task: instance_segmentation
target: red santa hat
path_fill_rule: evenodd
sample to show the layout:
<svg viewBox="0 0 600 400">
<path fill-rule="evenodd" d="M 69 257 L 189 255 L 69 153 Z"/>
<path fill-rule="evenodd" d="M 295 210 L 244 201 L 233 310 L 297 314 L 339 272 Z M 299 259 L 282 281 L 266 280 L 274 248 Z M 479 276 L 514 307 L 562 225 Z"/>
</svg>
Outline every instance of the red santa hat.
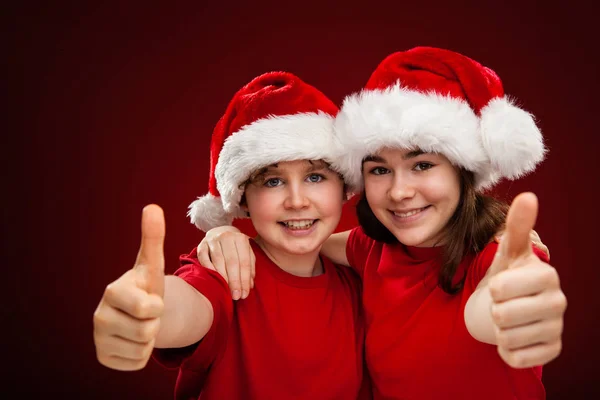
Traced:
<svg viewBox="0 0 600 400">
<path fill-rule="evenodd" d="M 277 162 L 299 160 L 324 160 L 331 163 L 336 155 L 332 123 L 339 108 L 321 92 L 290 73 L 282 72 L 270 72 L 255 78 L 236 93 L 213 131 L 210 152 L 210 169 L 208 193 L 190 204 L 188 215 L 193 223 L 204 232 L 215 227 L 231 224 L 234 218 L 246 216 L 240 208 L 240 203 L 244 190 L 244 183 L 254 171 Z"/>
<path fill-rule="evenodd" d="M 381 62 L 362 91 L 346 97 L 335 122 L 336 132 L 345 149 L 334 166 L 342 172 L 355 191 L 362 190 L 362 159 L 384 147 L 413 148 L 444 154 L 453 164 L 474 172 L 478 189 L 483 190 L 492 186 L 501 178 L 515 179 L 534 170 L 537 164 L 543 160 L 546 151 L 540 131 L 531 115 L 505 96 L 501 81 L 494 71 L 465 56 L 449 50 L 426 47 L 417 47 L 410 50 L 391 54 Z"/>
</svg>

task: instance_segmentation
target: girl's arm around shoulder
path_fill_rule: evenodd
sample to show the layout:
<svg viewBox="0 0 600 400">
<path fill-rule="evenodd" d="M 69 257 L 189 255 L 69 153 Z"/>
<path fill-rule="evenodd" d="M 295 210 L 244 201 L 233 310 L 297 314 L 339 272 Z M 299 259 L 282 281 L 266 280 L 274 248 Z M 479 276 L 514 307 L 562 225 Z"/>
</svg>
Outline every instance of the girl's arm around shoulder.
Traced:
<svg viewBox="0 0 600 400">
<path fill-rule="evenodd" d="M 334 264 L 342 265 L 347 267 L 350 265 L 347 258 L 346 249 L 347 244 L 351 231 L 350 230 L 346 231 L 332 234 L 325 242 L 322 246 L 321 253 L 331 260 Z"/>
</svg>

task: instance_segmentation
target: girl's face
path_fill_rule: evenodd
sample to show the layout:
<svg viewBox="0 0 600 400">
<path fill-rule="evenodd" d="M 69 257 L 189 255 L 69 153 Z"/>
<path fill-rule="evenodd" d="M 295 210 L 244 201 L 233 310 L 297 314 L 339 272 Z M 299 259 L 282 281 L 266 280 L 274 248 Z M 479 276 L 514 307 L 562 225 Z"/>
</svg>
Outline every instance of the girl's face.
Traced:
<svg viewBox="0 0 600 400">
<path fill-rule="evenodd" d="M 322 161 L 299 160 L 274 164 L 262 170 L 246 185 L 245 193 L 246 205 L 242 207 L 249 212 L 254 227 L 271 254 L 303 255 L 319 251 L 324 242 L 336 228 L 341 216 L 344 199 L 344 183 L 338 174 L 329 169 L 326 163 Z"/>
<path fill-rule="evenodd" d="M 385 148 L 376 154 L 368 157 L 363 162 L 363 173 L 366 198 L 375 216 L 396 238 L 399 242 L 409 246 L 428 247 L 444 245 L 444 229 L 458 206 L 460 198 L 460 179 L 458 169 L 453 166 L 445 156 L 439 154 L 399 149 Z"/>
</svg>

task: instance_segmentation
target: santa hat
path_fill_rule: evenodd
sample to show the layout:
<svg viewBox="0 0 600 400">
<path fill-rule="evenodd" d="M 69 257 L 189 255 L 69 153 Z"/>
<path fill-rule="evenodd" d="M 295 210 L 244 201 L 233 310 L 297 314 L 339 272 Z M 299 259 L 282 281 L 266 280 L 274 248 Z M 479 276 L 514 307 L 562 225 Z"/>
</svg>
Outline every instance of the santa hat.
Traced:
<svg viewBox="0 0 600 400">
<path fill-rule="evenodd" d="M 322 93 L 289 72 L 270 72 L 257 77 L 238 91 L 230 102 L 225 113 L 214 128 L 210 151 L 210 171 L 208 193 L 190 204 L 188 215 L 193 223 L 204 232 L 215 227 L 231 224 L 233 219 L 246 216 L 239 206 L 244 190 L 244 184 L 254 171 L 277 162 L 299 160 L 324 160 L 331 163 L 335 155 L 333 120 L 339 108 Z"/>
<path fill-rule="evenodd" d="M 475 173 L 477 189 L 482 190 L 490 187 L 502 178 L 515 179 L 534 170 L 537 164 L 543 160 L 546 151 L 540 131 L 531 115 L 505 96 L 501 81 L 494 71 L 465 56 L 448 50 L 426 47 L 417 47 L 407 51 L 394 53 L 384 59 L 373 73 L 363 91 L 346 97 L 335 122 L 336 132 L 345 149 L 335 164 L 356 192 L 362 189 L 362 161 L 364 157 L 386 147 L 410 149 L 418 148 L 426 152 L 442 153 L 454 164 Z"/>
</svg>

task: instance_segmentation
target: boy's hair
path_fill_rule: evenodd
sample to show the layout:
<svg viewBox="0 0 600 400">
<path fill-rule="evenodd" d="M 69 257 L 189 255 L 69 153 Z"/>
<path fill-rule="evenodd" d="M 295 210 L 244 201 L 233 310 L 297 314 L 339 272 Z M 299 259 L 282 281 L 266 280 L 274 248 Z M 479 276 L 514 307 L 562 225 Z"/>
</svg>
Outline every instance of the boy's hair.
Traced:
<svg viewBox="0 0 600 400">
<path fill-rule="evenodd" d="M 438 284 L 446 293 L 455 294 L 463 288 L 466 271 L 458 283 L 454 284 L 455 278 L 459 264 L 468 253 L 475 254 L 481 251 L 490 241 L 495 233 L 503 226 L 508 208 L 507 204 L 489 196 L 483 195 L 475 190 L 475 177 L 473 173 L 460 167 L 459 171 L 461 191 L 460 199 L 457 208 L 444 229 L 446 240 L 443 263 L 439 275 Z M 367 236 L 377 241 L 389 244 L 399 243 L 396 237 L 377 219 L 370 207 L 363 191 L 356 207 L 358 221 Z"/>
</svg>

